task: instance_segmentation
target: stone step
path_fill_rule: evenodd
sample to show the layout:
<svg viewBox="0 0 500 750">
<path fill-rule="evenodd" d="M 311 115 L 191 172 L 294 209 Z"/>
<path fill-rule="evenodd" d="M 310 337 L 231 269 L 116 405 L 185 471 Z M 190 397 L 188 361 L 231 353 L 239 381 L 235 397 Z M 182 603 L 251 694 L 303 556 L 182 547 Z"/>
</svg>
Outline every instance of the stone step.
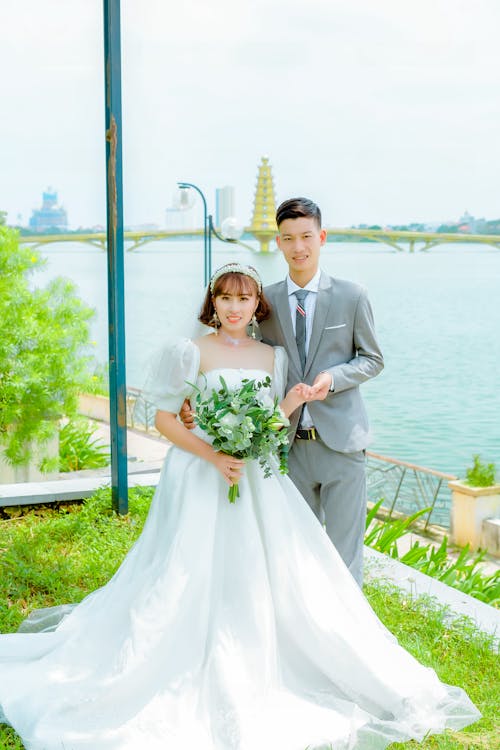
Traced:
<svg viewBox="0 0 500 750">
<path fill-rule="evenodd" d="M 101 487 L 108 487 L 112 484 L 110 474 L 106 476 L 93 476 L 37 482 L 6 484 L 0 485 L 0 507 L 46 503 L 61 501 L 80 500 L 91 496 Z M 129 473 L 128 480 L 129 487 L 142 486 L 158 486 L 160 471 L 147 471 L 143 473 Z"/>
<path fill-rule="evenodd" d="M 490 554 L 500 557 L 500 518 L 490 518 L 483 520 L 481 531 L 481 547 L 487 549 Z"/>
</svg>

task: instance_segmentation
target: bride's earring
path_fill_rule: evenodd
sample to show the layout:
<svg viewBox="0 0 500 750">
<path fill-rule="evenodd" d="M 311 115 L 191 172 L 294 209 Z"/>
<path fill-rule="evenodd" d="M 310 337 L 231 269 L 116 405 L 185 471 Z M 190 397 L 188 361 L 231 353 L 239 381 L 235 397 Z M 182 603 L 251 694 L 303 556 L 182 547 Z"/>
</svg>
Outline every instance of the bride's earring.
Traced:
<svg viewBox="0 0 500 750">
<path fill-rule="evenodd" d="M 217 312 L 214 308 L 214 312 L 212 317 L 212 321 L 214 325 L 215 333 L 216 337 L 218 334 L 218 328 L 220 324 L 219 318 L 218 317 Z"/>
<path fill-rule="evenodd" d="M 255 314 L 255 312 L 252 318 L 251 322 L 252 326 L 252 330 L 251 335 L 252 339 L 255 339 L 256 337 L 257 320 Z"/>
</svg>

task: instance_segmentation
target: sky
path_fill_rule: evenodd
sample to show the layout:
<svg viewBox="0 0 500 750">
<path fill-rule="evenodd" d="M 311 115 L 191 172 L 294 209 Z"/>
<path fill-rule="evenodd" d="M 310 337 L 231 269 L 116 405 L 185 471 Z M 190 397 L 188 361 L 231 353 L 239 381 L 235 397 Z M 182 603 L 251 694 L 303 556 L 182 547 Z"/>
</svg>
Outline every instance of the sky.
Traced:
<svg viewBox="0 0 500 750">
<path fill-rule="evenodd" d="M 273 169 L 277 201 L 303 194 L 319 203 L 327 226 L 447 221 L 457 219 L 467 210 L 476 217 L 500 217 L 500 2 L 489 0 L 122 0 L 122 57 L 124 212 L 126 225 L 165 224 L 165 209 L 172 204 L 177 180 L 195 182 L 206 194 L 210 210 L 215 210 L 214 188 L 229 184 L 236 188 L 236 215 L 244 225 L 250 221 L 258 163 L 267 154 Z M 73 228 L 105 223 L 105 157 L 102 0 L 18 0 L 3 3 L 0 30 L 1 109 L 0 122 L 0 209 L 8 212 L 8 222 L 27 221 L 48 185 L 55 187 Z"/>
</svg>

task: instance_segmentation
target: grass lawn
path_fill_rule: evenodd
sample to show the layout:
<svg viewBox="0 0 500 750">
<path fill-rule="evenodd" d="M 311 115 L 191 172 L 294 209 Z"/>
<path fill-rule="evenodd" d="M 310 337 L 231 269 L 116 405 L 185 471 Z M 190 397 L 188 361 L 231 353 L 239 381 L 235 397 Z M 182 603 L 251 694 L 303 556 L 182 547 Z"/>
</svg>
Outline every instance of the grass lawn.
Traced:
<svg viewBox="0 0 500 750">
<path fill-rule="evenodd" d="M 32 609 L 81 600 L 87 593 L 104 584 L 109 579 L 140 532 L 148 510 L 153 490 L 148 488 L 131 490 L 130 513 L 125 517 L 118 517 L 110 511 L 110 490 L 102 490 L 83 505 L 65 505 L 56 510 L 48 508 L 35 509 L 24 515 L 0 521 L 0 632 L 13 632 Z M 404 647 L 423 663 L 434 668 L 444 682 L 463 687 L 482 712 L 484 718 L 466 730 L 430 738 L 420 744 L 412 742 L 391 745 L 391 750 L 424 748 L 428 750 L 498 750 L 500 743 L 499 699 L 500 693 L 500 665 L 498 653 L 493 650 L 491 639 L 477 631 L 467 619 L 445 622 L 443 609 L 427 599 L 412 599 L 407 595 L 385 585 L 372 583 L 364 589 L 367 597 L 380 618 Z M 24 746 L 9 727 L 0 724 L 0 750 L 22 750 Z"/>
</svg>

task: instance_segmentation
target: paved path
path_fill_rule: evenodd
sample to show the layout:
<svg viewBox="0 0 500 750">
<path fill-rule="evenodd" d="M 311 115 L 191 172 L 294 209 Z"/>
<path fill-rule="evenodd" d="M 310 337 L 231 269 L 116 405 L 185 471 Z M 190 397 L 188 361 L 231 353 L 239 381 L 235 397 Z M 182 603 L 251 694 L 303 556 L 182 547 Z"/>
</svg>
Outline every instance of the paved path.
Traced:
<svg viewBox="0 0 500 750">
<path fill-rule="evenodd" d="M 154 462 L 155 461 L 162 462 L 170 445 L 166 439 L 157 435 L 129 428 L 127 431 L 127 449 L 129 460 L 138 461 Z M 109 424 L 101 422 L 95 422 L 96 430 L 94 437 L 98 438 L 104 443 L 110 445 L 110 435 Z"/>
<path fill-rule="evenodd" d="M 365 570 L 365 581 L 377 581 L 382 580 L 393 584 L 413 597 L 417 597 L 425 595 L 435 598 L 439 604 L 448 608 L 448 618 L 453 619 L 465 616 L 471 619 L 475 624 L 477 628 L 495 637 L 497 646 L 500 642 L 500 610 L 482 602 L 475 598 L 461 592 L 396 560 L 365 546 L 364 550 Z"/>
</svg>

